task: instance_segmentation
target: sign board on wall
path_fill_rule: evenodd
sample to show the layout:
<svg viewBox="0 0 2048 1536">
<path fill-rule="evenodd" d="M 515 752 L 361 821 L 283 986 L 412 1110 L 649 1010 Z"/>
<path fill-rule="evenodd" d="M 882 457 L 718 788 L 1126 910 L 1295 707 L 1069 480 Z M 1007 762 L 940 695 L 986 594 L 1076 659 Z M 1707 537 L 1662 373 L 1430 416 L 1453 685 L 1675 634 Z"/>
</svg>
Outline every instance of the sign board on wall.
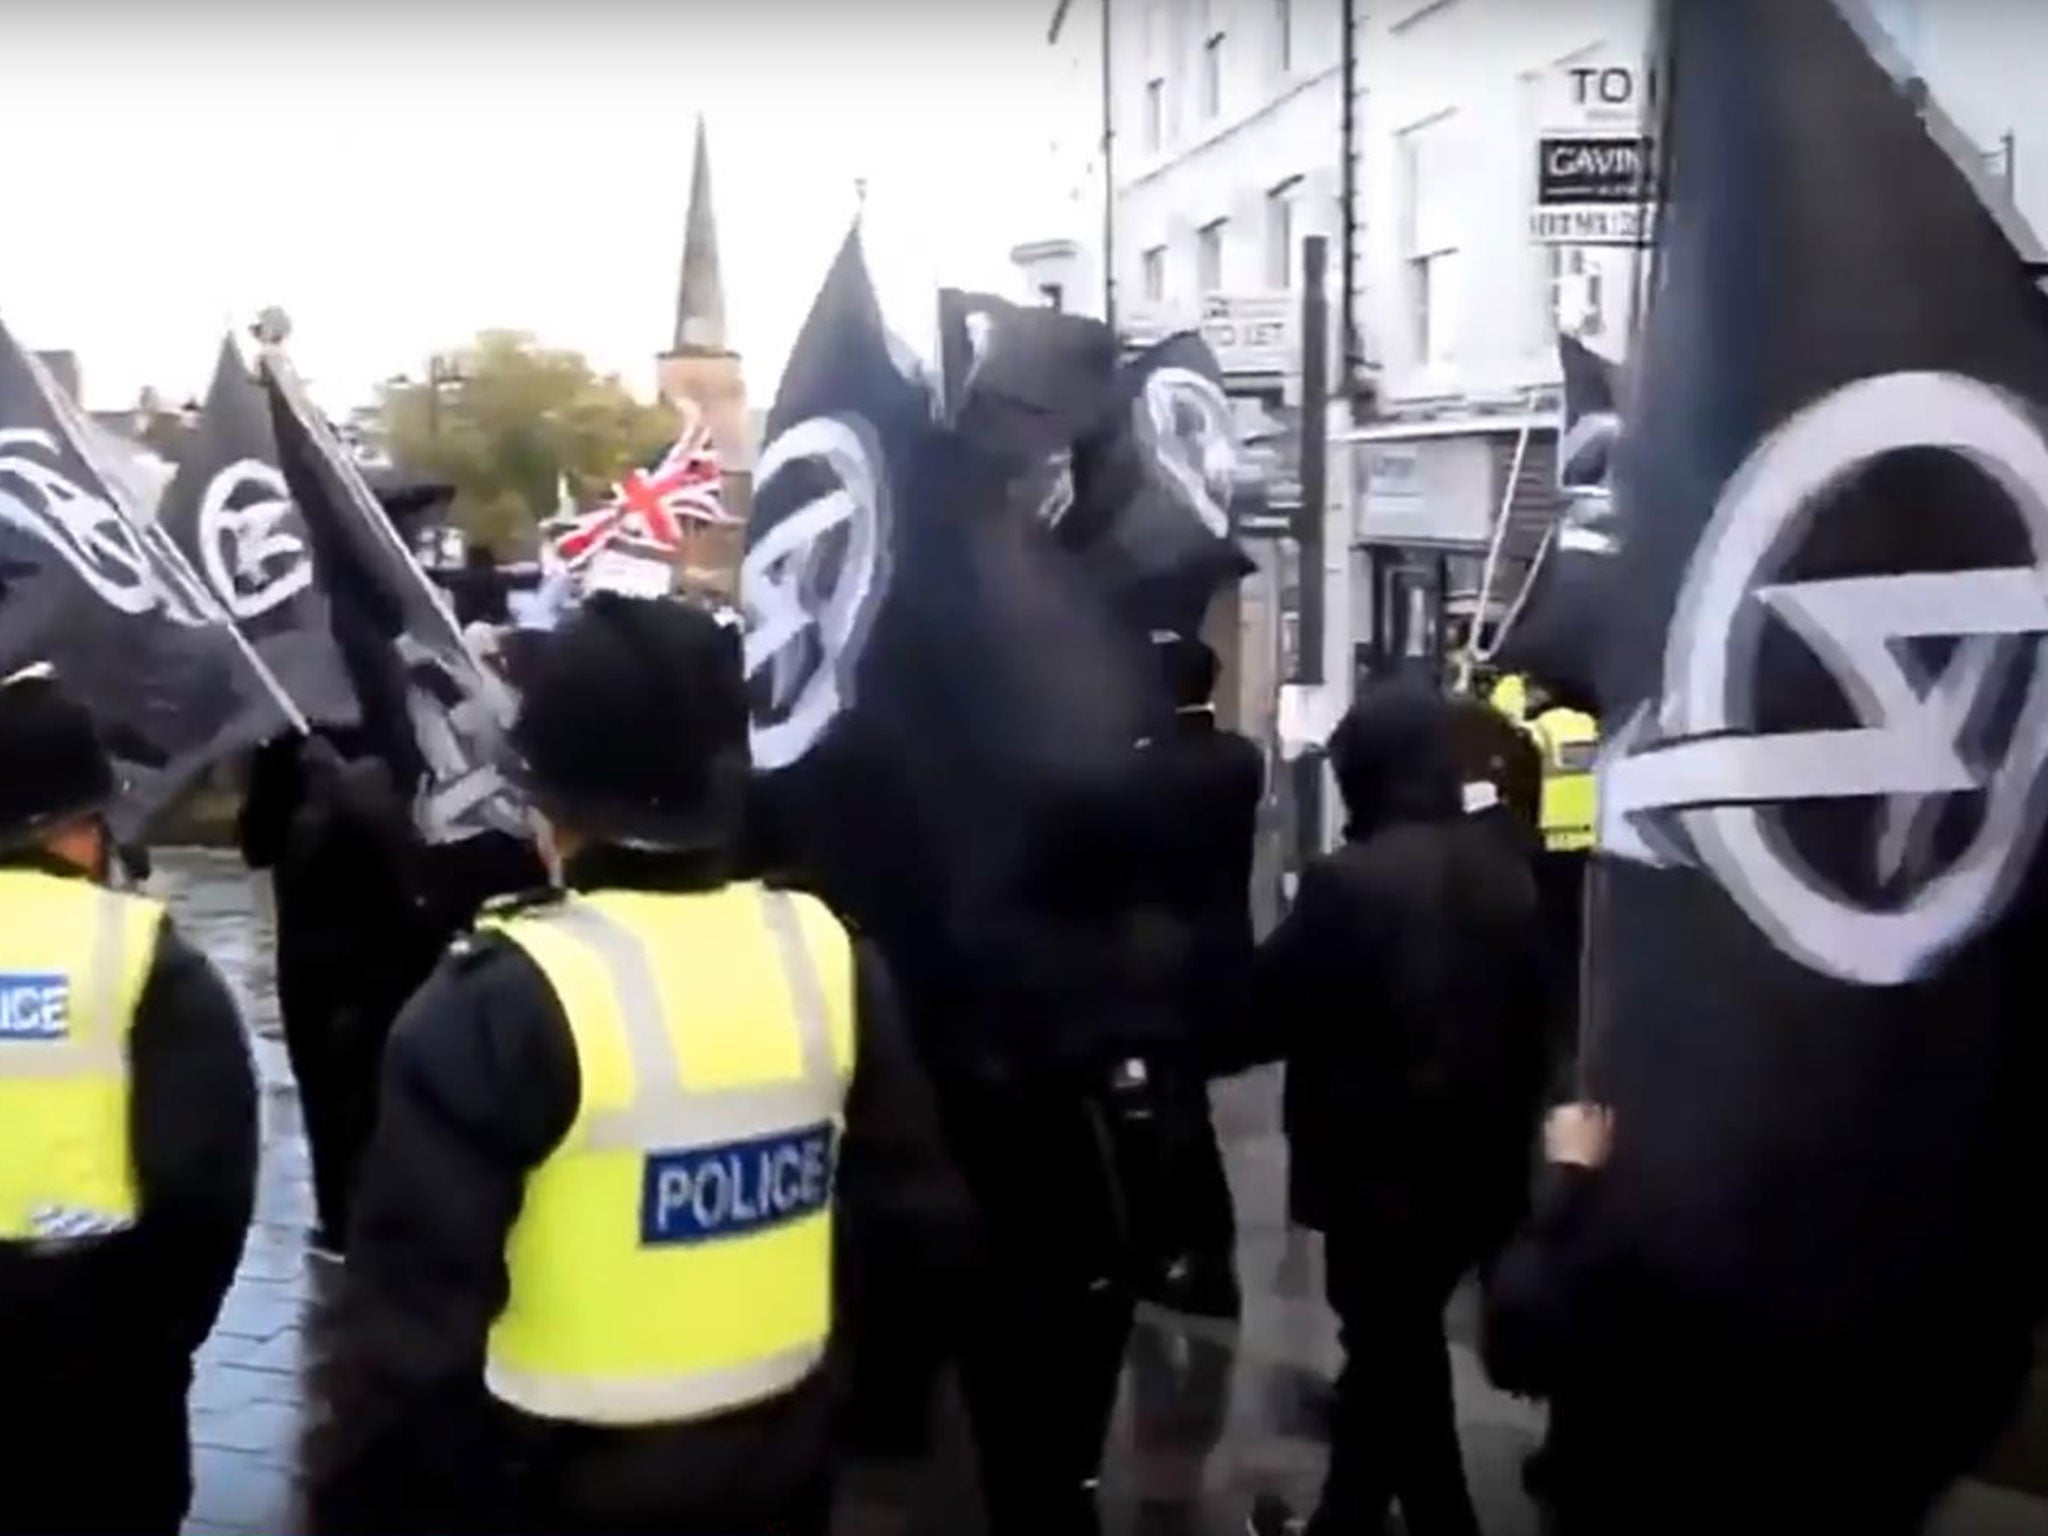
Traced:
<svg viewBox="0 0 2048 1536">
<path fill-rule="evenodd" d="M 1653 141 L 1646 137 L 1625 137 L 1609 135 L 1546 135 L 1538 141 L 1537 198 L 1538 206 L 1553 207 L 1592 204 L 1629 204 L 1645 200 L 1654 170 Z"/>
<path fill-rule="evenodd" d="M 1627 204 L 1582 204 L 1562 207 L 1538 206 L 1531 211 L 1530 239 L 1541 245 L 1647 246 L 1654 240 L 1654 206 Z"/>
<path fill-rule="evenodd" d="M 1288 293 L 1242 295 L 1208 294 L 1201 301 L 1200 333 L 1213 352 L 1224 375 L 1283 375 L 1292 370 L 1298 359 L 1298 302 Z"/>
<path fill-rule="evenodd" d="M 1536 144 L 1537 170 L 1529 238 L 1538 245 L 1645 246 L 1655 237 L 1650 183 L 1655 167 L 1655 142 L 1642 134 L 1651 92 L 1640 64 L 1582 58 L 1549 71 Z"/>
<path fill-rule="evenodd" d="M 1639 63 L 1583 60 L 1549 71 L 1543 106 L 1543 128 L 1559 132 L 1624 132 L 1638 130 L 1648 115 L 1649 97 Z"/>
<path fill-rule="evenodd" d="M 1489 439 L 1476 434 L 1397 441 L 1356 442 L 1349 445 L 1355 540 L 1360 543 L 1484 546 L 1491 525 L 1496 495 Z"/>
</svg>

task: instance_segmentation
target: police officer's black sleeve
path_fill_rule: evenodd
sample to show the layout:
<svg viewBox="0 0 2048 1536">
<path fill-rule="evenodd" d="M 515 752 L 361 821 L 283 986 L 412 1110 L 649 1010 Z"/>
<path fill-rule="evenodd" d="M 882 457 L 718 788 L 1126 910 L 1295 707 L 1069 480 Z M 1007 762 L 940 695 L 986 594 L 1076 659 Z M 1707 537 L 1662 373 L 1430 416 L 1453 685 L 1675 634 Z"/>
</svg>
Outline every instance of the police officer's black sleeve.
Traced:
<svg viewBox="0 0 2048 1536">
<path fill-rule="evenodd" d="M 871 945 L 855 944 L 857 1014 L 855 1071 L 850 1088 L 837 1188 L 838 1251 L 835 1350 L 842 1371 L 842 1437 L 849 1451 L 893 1460 L 923 1451 L 932 1387 L 953 1331 L 950 1324 L 971 1258 L 974 1235 L 970 1197 L 945 1144 L 931 1087 L 914 1051 L 887 968 Z"/>
<path fill-rule="evenodd" d="M 551 990 L 530 960 L 507 942 L 485 939 L 462 941 L 401 1014 L 386 1050 L 376 1131 L 359 1176 L 333 1358 L 325 1383 L 333 1410 L 308 1443 L 314 1519 L 321 1530 L 431 1530 L 489 1507 L 495 1470 L 482 1382 L 485 1334 L 509 1295 L 504 1246 L 520 1207 L 526 1174 L 549 1155 L 573 1122 L 580 1086 L 572 1038 Z"/>
<path fill-rule="evenodd" d="M 165 920 L 130 1035 L 131 1137 L 142 1214 L 136 1236 L 167 1329 L 166 1344 L 185 1355 L 197 1349 L 211 1330 L 240 1258 L 252 1211 L 258 1158 L 257 1091 L 249 1047 L 233 998 L 214 966 Z"/>
</svg>

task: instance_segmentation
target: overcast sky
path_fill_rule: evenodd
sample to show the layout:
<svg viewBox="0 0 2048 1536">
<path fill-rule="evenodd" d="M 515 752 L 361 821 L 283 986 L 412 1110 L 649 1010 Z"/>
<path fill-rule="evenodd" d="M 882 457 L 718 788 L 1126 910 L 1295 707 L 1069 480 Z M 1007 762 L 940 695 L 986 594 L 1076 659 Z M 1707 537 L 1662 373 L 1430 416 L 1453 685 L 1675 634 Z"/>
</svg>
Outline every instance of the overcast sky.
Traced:
<svg viewBox="0 0 2048 1536">
<path fill-rule="evenodd" d="M 1010 290 L 1009 251 L 1047 195 L 1051 60 L 1044 39 L 1051 0 L 562 0 L 512 6 L 477 0 L 143 0 L 0 0 L 0 318 L 30 346 L 76 348 L 94 408 L 131 404 L 142 385 L 199 393 L 224 324 L 275 302 L 294 318 L 293 355 L 330 411 L 371 400 L 375 383 L 488 326 L 516 327 L 586 354 L 645 394 L 671 324 L 696 112 L 709 121 L 729 323 L 756 404 L 765 405 L 806 306 L 855 208 L 855 178 L 868 179 L 867 242 L 886 308 L 906 333 L 921 325 L 935 281 Z"/>
</svg>

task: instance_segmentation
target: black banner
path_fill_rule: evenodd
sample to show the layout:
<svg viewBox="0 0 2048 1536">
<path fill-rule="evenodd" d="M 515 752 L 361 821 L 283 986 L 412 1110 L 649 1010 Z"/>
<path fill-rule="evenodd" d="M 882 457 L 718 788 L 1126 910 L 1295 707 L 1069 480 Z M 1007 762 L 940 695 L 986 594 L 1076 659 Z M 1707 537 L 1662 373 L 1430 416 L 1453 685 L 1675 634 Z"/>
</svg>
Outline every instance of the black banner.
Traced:
<svg viewBox="0 0 2048 1536">
<path fill-rule="evenodd" d="M 1671 168 L 1651 309 L 1636 357 L 1616 484 L 1627 522 L 1606 604 L 1598 890 L 1590 933 L 1590 1087 L 1618 1112 L 1607 1210 L 1645 1290 L 1620 1344 L 1680 1378 L 1670 1390 L 1743 1407 L 1707 1432 L 1722 1443 L 1794 1445 L 1800 1477 L 1890 1490 L 1898 1525 L 1993 1434 L 2023 1369 L 2048 1270 L 2039 1192 L 2048 1161 L 2048 960 L 2041 836 L 2048 749 L 2048 434 L 2048 307 L 1971 185 L 1834 0 L 1680 0 L 1667 9 Z"/>
<path fill-rule="evenodd" d="M 329 605 L 304 522 L 284 482 L 265 396 L 230 338 L 224 342 L 201 420 L 159 508 L 158 520 L 305 717 L 314 724 L 347 727 L 358 723 L 360 710 L 330 627 Z"/>
<path fill-rule="evenodd" d="M 1571 337 L 1560 338 L 1563 408 L 1558 454 L 1559 492 L 1567 499 L 1512 610 L 1492 659 L 1500 669 L 1537 677 L 1574 707 L 1594 709 L 1604 624 L 1621 536 L 1621 521 L 1610 493 L 1613 449 L 1621 429 L 1618 368 Z"/>
<path fill-rule="evenodd" d="M 1236 541 L 1233 507 L 1249 474 L 1239 445 L 1234 413 L 1213 354 L 1199 336 L 1187 332 L 1168 337 L 1123 367 L 1105 418 L 1074 450 L 1074 506 L 1060 524 L 1061 541 L 1087 559 L 1114 593 L 1119 609 L 1147 628 L 1197 634 L 1214 593 L 1252 568 Z"/>
<path fill-rule="evenodd" d="M 455 842 L 489 829 L 524 837 L 527 813 L 501 773 L 501 740 L 513 703 L 503 683 L 485 670 L 464 644 L 444 598 L 426 577 L 321 414 L 310 404 L 283 357 L 271 352 L 263 358 L 262 370 L 282 472 L 301 514 L 326 591 L 334 635 L 362 708 L 363 722 L 413 802 L 415 821 L 429 843 Z"/>
<path fill-rule="evenodd" d="M 64 686 L 90 709 L 128 787 L 109 819 L 123 841 L 141 837 L 149 819 L 211 763 L 286 729 L 285 717 L 250 667 L 222 615 L 155 530 L 123 503 L 122 470 L 103 460 L 107 450 L 83 414 L 0 327 L 0 674 L 40 661 L 52 664 Z"/>
<path fill-rule="evenodd" d="M 1150 724 L 1154 687 L 1142 639 L 1115 620 L 1083 568 L 1011 489 L 1017 460 L 943 423 L 927 385 L 898 366 L 854 235 L 838 255 L 800 335 L 770 416 L 768 441 L 758 464 L 742 579 L 756 767 L 763 780 L 761 835 L 774 862 L 799 869 L 885 946 L 919 1021 L 966 1039 L 961 1003 L 973 990 L 972 931 L 982 914 L 1011 898 L 1045 807 L 1119 769 Z"/>
</svg>

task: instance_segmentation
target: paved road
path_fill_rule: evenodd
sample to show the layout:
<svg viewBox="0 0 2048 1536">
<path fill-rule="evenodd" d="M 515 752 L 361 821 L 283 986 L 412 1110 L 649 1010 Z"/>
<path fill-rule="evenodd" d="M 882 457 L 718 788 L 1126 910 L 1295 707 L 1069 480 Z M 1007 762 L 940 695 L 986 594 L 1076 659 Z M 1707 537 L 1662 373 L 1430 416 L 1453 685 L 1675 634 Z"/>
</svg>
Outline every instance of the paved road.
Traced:
<svg viewBox="0 0 2048 1536">
<path fill-rule="evenodd" d="M 1270 1488 L 1305 1508 L 1312 1502 L 1325 1455 L 1316 1406 L 1337 1360 L 1334 1327 L 1319 1300 L 1318 1254 L 1282 1224 L 1284 1150 L 1277 1132 L 1277 1083 L 1269 1076 L 1230 1084 L 1217 1098 L 1240 1219 L 1246 1317 L 1242 1331 L 1195 1336 L 1162 1317 L 1145 1318 L 1134 1345 L 1104 1486 L 1112 1536 L 1220 1536 L 1239 1531 L 1253 1495 Z M 202 1353 L 191 1403 L 197 1489 L 188 1530 L 198 1536 L 277 1536 L 300 1529 L 293 1450 L 307 1406 L 300 1388 L 307 1310 L 331 1275 L 303 1251 L 311 1204 L 303 1127 L 277 1032 L 268 915 L 255 887 L 232 861 L 209 855 L 166 856 L 159 878 L 188 933 L 215 957 L 244 1002 L 264 1083 L 264 1162 L 255 1229 L 219 1325 Z M 1466 1457 L 1489 1536 L 1537 1536 L 1538 1521 L 1517 1483 L 1520 1460 L 1540 1435 L 1541 1413 L 1488 1387 L 1470 1348 L 1470 1306 L 1454 1313 L 1454 1365 Z M 1960 1493 L 1933 1536 L 2048 1536 L 2048 1504 L 1972 1485 Z M 962 1493 L 968 1477 L 958 1470 L 941 1483 L 921 1524 L 936 1536 L 971 1536 L 975 1523 Z"/>
</svg>

